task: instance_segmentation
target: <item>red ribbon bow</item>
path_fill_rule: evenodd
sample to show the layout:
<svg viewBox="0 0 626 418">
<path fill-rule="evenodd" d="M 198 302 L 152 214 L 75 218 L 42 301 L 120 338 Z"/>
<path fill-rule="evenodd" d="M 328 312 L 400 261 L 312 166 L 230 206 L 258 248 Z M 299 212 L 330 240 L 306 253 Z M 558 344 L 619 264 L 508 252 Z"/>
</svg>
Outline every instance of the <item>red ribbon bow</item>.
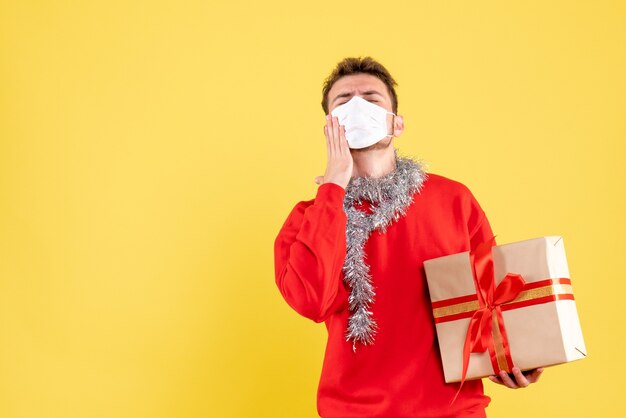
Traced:
<svg viewBox="0 0 626 418">
<path fill-rule="evenodd" d="M 524 288 L 525 282 L 522 276 L 518 274 L 508 273 L 496 288 L 493 261 L 490 251 L 495 244 L 495 236 L 488 241 L 478 245 L 476 249 L 470 252 L 470 260 L 480 308 L 474 313 L 470 320 L 463 351 L 463 366 L 461 384 L 452 402 L 456 399 L 465 380 L 469 364 L 470 353 L 482 353 L 488 350 L 495 373 L 505 370 L 509 373 L 513 366 L 502 315 L 501 305 L 515 299 Z"/>
</svg>

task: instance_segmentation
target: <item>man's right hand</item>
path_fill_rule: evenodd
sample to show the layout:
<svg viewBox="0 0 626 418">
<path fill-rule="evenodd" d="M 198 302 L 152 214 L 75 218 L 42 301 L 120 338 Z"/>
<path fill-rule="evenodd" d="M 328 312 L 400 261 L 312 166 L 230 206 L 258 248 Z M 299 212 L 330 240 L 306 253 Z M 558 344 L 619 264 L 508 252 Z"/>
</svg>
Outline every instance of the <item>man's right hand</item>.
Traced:
<svg viewBox="0 0 626 418">
<path fill-rule="evenodd" d="M 353 170 L 353 161 L 345 134 L 345 127 L 339 125 L 338 119 L 329 114 L 326 118 L 326 124 L 324 127 L 324 132 L 326 137 L 327 149 L 327 166 L 324 176 L 315 177 L 315 182 L 320 185 L 326 183 L 334 183 L 345 189 L 350 181 Z"/>
</svg>

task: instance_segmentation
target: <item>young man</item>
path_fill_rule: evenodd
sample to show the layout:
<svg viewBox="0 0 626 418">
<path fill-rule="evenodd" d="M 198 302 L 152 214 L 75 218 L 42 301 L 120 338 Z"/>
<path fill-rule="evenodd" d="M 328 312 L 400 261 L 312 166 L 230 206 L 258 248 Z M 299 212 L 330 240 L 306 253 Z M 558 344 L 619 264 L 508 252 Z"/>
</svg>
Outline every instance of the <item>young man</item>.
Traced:
<svg viewBox="0 0 626 418">
<path fill-rule="evenodd" d="M 286 302 L 300 314 L 317 322 L 326 322 L 328 340 L 318 393 L 318 412 L 323 418 L 340 417 L 483 417 L 490 398 L 484 395 L 482 380 L 465 381 L 455 402 L 451 404 L 460 384 L 445 384 L 423 266 L 425 260 L 470 250 L 493 236 L 488 220 L 475 198 L 463 184 L 432 173 L 426 173 L 421 163 L 397 156 L 392 140 L 403 133 L 404 120 L 397 112 L 396 83 L 387 70 L 372 58 L 346 58 L 339 63 L 324 84 L 322 106 L 327 116 L 324 128 L 327 150 L 327 166 L 323 177 L 315 178 L 319 186 L 315 199 L 297 203 L 275 240 L 276 283 Z M 505 373 L 490 377 L 492 381 L 513 388 L 524 387 L 538 379 L 542 368 L 523 375 L 517 368 L 512 377 Z"/>
</svg>

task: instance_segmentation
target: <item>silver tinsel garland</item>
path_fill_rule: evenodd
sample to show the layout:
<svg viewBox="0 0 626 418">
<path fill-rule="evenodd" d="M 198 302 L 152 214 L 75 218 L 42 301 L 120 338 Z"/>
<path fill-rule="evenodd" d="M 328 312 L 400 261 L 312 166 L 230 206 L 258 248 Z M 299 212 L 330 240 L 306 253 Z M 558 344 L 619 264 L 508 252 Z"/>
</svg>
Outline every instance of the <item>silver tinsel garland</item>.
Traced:
<svg viewBox="0 0 626 418">
<path fill-rule="evenodd" d="M 353 350 L 356 350 L 356 343 L 372 344 L 377 330 L 377 325 L 373 319 L 369 308 L 374 302 L 375 293 L 365 256 L 364 247 L 369 237 L 374 230 L 384 233 L 391 224 L 405 214 L 407 209 L 413 200 L 413 195 L 420 190 L 427 176 L 421 163 L 396 156 L 396 169 L 382 178 L 361 177 L 352 179 L 347 187 L 343 205 L 347 217 L 346 240 L 347 250 L 343 268 L 345 283 L 350 287 L 349 304 L 350 315 L 346 336 L 347 341 L 353 340 Z M 371 204 L 371 213 L 366 213 L 354 207 L 366 201 Z"/>
</svg>

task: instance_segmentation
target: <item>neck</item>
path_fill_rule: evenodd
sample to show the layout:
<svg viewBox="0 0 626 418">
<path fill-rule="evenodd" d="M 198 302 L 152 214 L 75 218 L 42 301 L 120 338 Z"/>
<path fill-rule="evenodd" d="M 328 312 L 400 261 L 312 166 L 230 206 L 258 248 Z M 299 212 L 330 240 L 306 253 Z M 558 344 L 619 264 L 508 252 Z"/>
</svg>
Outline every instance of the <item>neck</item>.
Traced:
<svg viewBox="0 0 626 418">
<path fill-rule="evenodd" d="M 383 177 L 396 169 L 396 155 L 393 146 L 388 146 L 384 148 L 361 150 L 352 150 L 351 154 L 354 162 L 353 173 L 353 177 L 359 177 L 378 178 Z"/>
</svg>

